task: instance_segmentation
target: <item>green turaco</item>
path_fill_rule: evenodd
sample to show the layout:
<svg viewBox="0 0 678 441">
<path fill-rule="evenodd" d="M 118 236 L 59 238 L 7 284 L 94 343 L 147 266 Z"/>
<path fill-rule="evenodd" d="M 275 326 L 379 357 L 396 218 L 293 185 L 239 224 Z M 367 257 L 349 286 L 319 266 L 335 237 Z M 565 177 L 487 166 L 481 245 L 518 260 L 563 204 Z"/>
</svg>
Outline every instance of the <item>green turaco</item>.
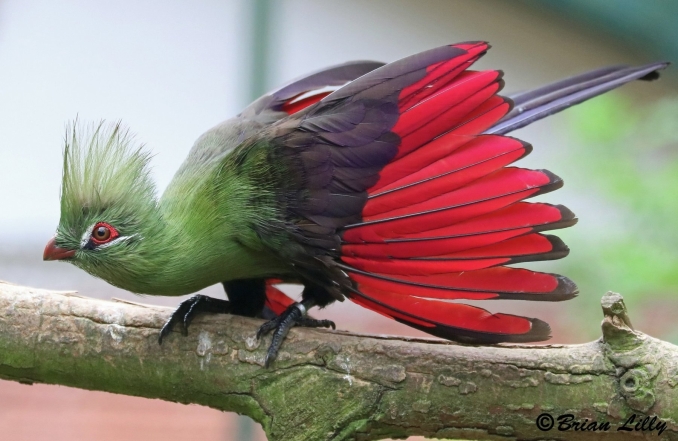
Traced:
<svg viewBox="0 0 678 441">
<path fill-rule="evenodd" d="M 575 297 L 577 286 L 566 277 L 508 266 L 517 262 L 564 258 L 569 250 L 558 237 L 542 232 L 572 226 L 577 219 L 566 207 L 524 200 L 559 188 L 563 181 L 551 172 L 508 166 L 531 151 L 531 145 L 504 134 L 635 79 L 654 79 L 666 64 L 604 68 L 508 98 L 498 95 L 503 85 L 501 70 L 473 71 L 467 68 L 490 48 L 485 42 L 468 42 L 432 49 L 389 64 L 361 61 L 335 66 L 304 77 L 256 100 L 239 115 L 209 130 L 199 138 L 160 199 L 149 176 L 149 156 L 120 125 L 71 126 L 66 139 L 61 197 L 61 216 L 55 238 L 48 243 L 43 258 L 69 262 L 118 287 L 140 294 L 172 296 L 189 294 L 219 282 L 224 285 L 228 301 L 198 295 L 182 303 L 159 333 L 160 343 L 177 324 L 185 333 L 193 316 L 201 312 L 230 313 L 270 319 L 258 329 L 257 337 L 275 331 L 264 362 L 267 367 L 274 359 L 287 332 L 293 325 L 334 327 L 333 322 L 309 318 L 306 310 L 346 299 L 430 334 L 459 341 L 482 343 L 538 341 L 549 338 L 550 328 L 542 320 L 488 311 L 453 300 L 505 299 L 559 301 Z M 280 281 L 304 285 L 301 302 L 293 302 L 272 285 Z"/>
</svg>

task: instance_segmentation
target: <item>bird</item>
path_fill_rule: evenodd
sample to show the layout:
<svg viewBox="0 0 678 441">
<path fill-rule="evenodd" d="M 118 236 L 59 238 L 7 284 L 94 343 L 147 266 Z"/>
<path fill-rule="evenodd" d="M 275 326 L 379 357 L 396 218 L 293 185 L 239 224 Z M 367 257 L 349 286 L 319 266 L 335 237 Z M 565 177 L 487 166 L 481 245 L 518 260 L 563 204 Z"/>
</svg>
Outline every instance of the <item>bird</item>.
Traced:
<svg viewBox="0 0 678 441">
<path fill-rule="evenodd" d="M 267 319 L 257 330 L 257 339 L 273 333 L 263 364 L 268 368 L 274 361 L 289 330 L 293 326 L 336 328 L 333 321 L 313 319 L 307 312 L 344 299 L 432 335 L 463 343 L 488 344 L 543 341 L 551 337 L 549 324 L 536 318 L 487 311 L 463 301 L 503 299 L 562 302 L 579 294 L 575 282 L 564 276 L 511 266 L 517 263 L 564 258 L 570 250 L 557 236 L 543 232 L 570 227 L 578 220 L 566 206 L 526 200 L 562 187 L 562 179 L 547 170 L 532 170 L 511 165 L 531 152 L 531 145 L 506 134 L 633 80 L 654 80 L 668 63 L 606 67 L 511 96 L 499 95 L 504 85 L 503 71 L 469 69 L 491 46 L 479 41 L 440 46 L 387 64 L 371 61 L 356 61 L 333 66 L 302 77 L 255 100 L 238 115 L 219 124 L 200 136 L 160 198 L 150 177 L 150 154 L 121 123 L 71 124 L 66 132 L 60 200 L 61 212 L 56 234 L 46 245 L 43 260 L 66 261 L 118 287 L 138 294 L 173 296 L 191 294 L 213 284 L 223 284 L 228 301 L 197 294 L 181 303 L 160 330 L 159 344 L 178 326 L 185 336 L 193 318 L 202 313 L 226 313 Z M 275 286 L 280 283 L 303 284 L 301 300 L 296 303 Z"/>
</svg>

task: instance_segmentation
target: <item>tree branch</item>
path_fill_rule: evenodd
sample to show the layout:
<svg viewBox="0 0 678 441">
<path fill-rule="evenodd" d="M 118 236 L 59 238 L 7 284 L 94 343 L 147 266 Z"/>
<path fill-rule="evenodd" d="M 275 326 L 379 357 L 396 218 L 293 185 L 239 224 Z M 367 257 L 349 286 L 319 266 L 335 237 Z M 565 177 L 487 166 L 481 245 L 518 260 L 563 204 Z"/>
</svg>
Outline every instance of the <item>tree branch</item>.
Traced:
<svg viewBox="0 0 678 441">
<path fill-rule="evenodd" d="M 259 321 L 235 316 L 204 316 L 196 319 L 187 338 L 174 332 L 158 347 L 158 330 L 171 313 L 169 308 L 96 300 L 70 294 L 27 288 L 0 282 L 0 378 L 28 383 L 41 382 L 207 406 L 248 415 L 262 424 L 270 440 L 368 440 L 415 435 L 442 438 L 490 439 L 598 439 L 620 435 L 617 429 L 632 415 L 654 415 L 667 426 L 659 438 L 656 430 L 635 434 L 658 439 L 678 439 L 678 347 L 632 330 L 621 296 L 609 292 L 603 299 L 603 339 L 586 344 L 566 346 L 475 346 L 436 341 L 355 335 L 348 333 L 296 328 L 291 331 L 273 368 L 262 368 L 267 339 L 259 342 L 253 337 Z M 571 413 L 576 421 L 609 422 L 611 427 L 607 432 L 557 431 L 559 421 L 550 432 L 540 431 L 534 421 L 544 412 L 554 416 Z"/>
</svg>

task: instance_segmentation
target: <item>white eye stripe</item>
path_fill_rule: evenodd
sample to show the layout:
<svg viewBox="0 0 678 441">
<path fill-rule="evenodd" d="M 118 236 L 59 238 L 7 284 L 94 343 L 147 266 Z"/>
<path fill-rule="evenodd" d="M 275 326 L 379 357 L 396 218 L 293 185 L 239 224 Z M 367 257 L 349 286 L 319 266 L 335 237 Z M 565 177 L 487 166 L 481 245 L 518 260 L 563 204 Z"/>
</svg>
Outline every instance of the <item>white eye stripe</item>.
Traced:
<svg viewBox="0 0 678 441">
<path fill-rule="evenodd" d="M 120 242 L 129 240 L 130 239 L 138 236 L 138 234 L 133 234 L 135 235 L 127 236 L 121 236 L 111 241 L 104 244 L 99 245 L 93 249 L 96 250 L 103 249 L 111 246 L 115 244 Z"/>
<path fill-rule="evenodd" d="M 85 247 L 89 241 L 91 236 L 91 232 L 96 224 L 96 222 L 89 227 L 84 232 L 80 242 L 81 248 Z"/>
</svg>

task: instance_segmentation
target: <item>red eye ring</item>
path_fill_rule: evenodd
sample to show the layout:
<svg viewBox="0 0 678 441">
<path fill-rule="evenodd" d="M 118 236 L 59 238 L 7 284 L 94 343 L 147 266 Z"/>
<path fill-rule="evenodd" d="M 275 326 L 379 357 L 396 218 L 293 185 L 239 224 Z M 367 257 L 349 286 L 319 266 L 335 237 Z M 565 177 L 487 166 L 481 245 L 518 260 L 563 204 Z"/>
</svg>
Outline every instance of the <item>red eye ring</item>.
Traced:
<svg viewBox="0 0 678 441">
<path fill-rule="evenodd" d="M 107 243 L 119 237 L 119 233 L 115 228 L 108 224 L 104 222 L 98 222 L 92 229 L 91 235 L 91 239 L 95 244 L 99 245 Z"/>
</svg>

